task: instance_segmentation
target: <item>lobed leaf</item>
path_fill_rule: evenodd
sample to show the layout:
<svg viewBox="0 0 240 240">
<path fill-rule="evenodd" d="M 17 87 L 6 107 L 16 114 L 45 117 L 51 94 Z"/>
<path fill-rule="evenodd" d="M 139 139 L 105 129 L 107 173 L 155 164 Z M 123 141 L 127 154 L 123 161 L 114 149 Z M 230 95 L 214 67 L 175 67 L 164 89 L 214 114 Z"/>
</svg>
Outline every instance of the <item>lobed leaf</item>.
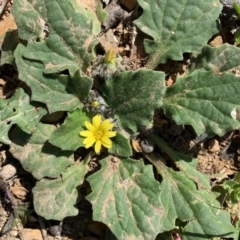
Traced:
<svg viewBox="0 0 240 240">
<path fill-rule="evenodd" d="M 102 89 L 104 99 L 108 105 L 114 113 L 117 119 L 117 123 L 120 127 L 127 128 L 136 133 L 138 125 L 148 125 L 149 119 L 153 114 L 154 109 L 160 107 L 162 104 L 162 98 L 165 92 L 165 77 L 163 72 L 156 72 L 149 70 L 140 70 L 138 71 L 120 72 L 119 75 L 113 77 L 113 78 L 106 81 L 106 85 L 103 86 Z"/>
<path fill-rule="evenodd" d="M 196 170 L 198 159 L 194 158 L 191 157 L 182 153 L 178 152 L 174 150 L 170 147 L 168 145 L 165 141 L 150 131 L 142 131 L 143 134 L 147 137 L 153 140 L 156 145 L 161 151 L 162 152 L 166 153 L 175 163 L 177 168 L 181 170 L 185 175 L 187 177 L 197 184 L 198 189 L 202 189 L 202 188 L 209 191 L 211 190 L 211 185 L 210 187 L 208 176 Z"/>
<path fill-rule="evenodd" d="M 46 104 L 49 111 L 49 113 L 60 111 L 71 111 L 77 108 L 81 104 L 78 98 L 78 91 L 73 92 L 73 82 L 72 84 L 71 79 L 68 75 L 50 74 L 44 74 L 43 71 L 44 67 L 42 63 L 35 61 L 26 59 L 22 57 L 23 53 L 24 53 L 26 48 L 22 45 L 19 44 L 17 48 L 14 53 L 19 73 L 19 78 L 27 84 L 31 88 L 32 92 L 31 99 L 37 101 L 42 102 Z M 81 94 L 79 97 L 82 97 Z"/>
<path fill-rule="evenodd" d="M 71 75 L 73 75 L 78 69 L 85 70 L 90 63 L 94 56 L 93 49 L 97 42 L 94 36 L 92 22 L 86 14 L 82 14 L 74 10 L 73 6 L 69 0 L 55 0 L 47 1 L 41 0 L 37 1 L 31 0 L 16 0 L 14 3 L 14 9 L 13 14 L 20 32 L 23 31 L 25 35 L 21 35 L 25 40 L 29 40 L 29 34 L 33 38 L 38 38 L 43 31 L 43 28 L 46 28 L 46 36 L 43 36 L 43 41 L 39 42 L 29 42 L 24 52 L 24 56 L 29 59 L 41 61 L 44 65 L 44 72 L 47 74 L 59 72 L 69 69 Z M 29 21 L 25 19 L 29 17 Z"/>
<path fill-rule="evenodd" d="M 40 123 L 31 135 L 27 134 L 18 128 L 14 129 L 14 130 L 11 136 L 12 138 L 12 142 L 10 146 L 10 151 L 14 157 L 18 159 L 22 165 L 24 169 L 32 174 L 38 180 L 44 177 L 54 178 L 58 177 L 65 168 L 70 165 L 73 160 L 73 156 L 71 152 L 65 152 L 49 143 L 48 140 L 55 127 L 51 125 L 45 124 Z"/>
<path fill-rule="evenodd" d="M 199 70 L 213 71 L 220 72 L 231 71 L 236 70 L 240 70 L 240 48 L 233 45 L 228 44 L 224 44 L 216 47 L 204 46 L 201 52 L 201 53 L 191 58 L 191 64 L 187 70 L 185 76 L 189 75 L 194 72 L 192 71 Z"/>
<path fill-rule="evenodd" d="M 131 156 L 132 154 L 132 149 L 130 144 L 129 139 L 125 138 L 124 135 L 119 132 L 117 132 L 117 135 L 113 138 L 111 138 L 112 142 L 113 143 L 112 148 L 108 149 L 108 151 L 110 154 L 114 154 L 118 156 L 127 157 Z"/>
<path fill-rule="evenodd" d="M 167 214 L 164 219 L 165 223 L 170 225 L 175 224 L 176 219 L 180 219 L 182 221 L 187 223 L 183 230 L 182 235 L 184 236 L 183 240 L 194 240 L 197 238 L 209 239 L 213 236 L 225 236 L 232 237 L 236 231 L 230 220 L 230 214 L 226 211 L 222 210 L 219 202 L 215 200 L 215 195 L 203 189 L 199 190 L 196 189 L 196 184 L 191 180 L 182 172 L 176 172 L 166 166 L 153 155 L 148 155 L 147 157 L 155 166 L 163 179 L 161 183 L 160 201 L 165 209 L 168 209 Z"/>
<path fill-rule="evenodd" d="M 84 122 L 87 121 L 91 121 L 88 116 L 86 112 L 85 112 L 81 109 L 77 109 L 73 112 L 68 114 L 68 115 L 65 120 L 65 121 L 61 126 L 54 130 L 49 140 L 50 143 L 62 149 L 63 150 L 73 150 L 73 151 L 80 147 L 84 146 L 83 144 L 83 140 L 84 138 L 79 136 L 79 132 L 85 130 L 86 130 L 85 127 Z"/>
<path fill-rule="evenodd" d="M 46 114 L 47 112 L 44 105 L 36 102 L 30 102 L 29 96 L 25 93 L 23 89 L 17 89 L 12 97 L 8 99 L 1 99 L 0 102 L 0 141 L 6 144 L 10 144 L 11 142 L 8 136 L 9 129 L 15 124 L 16 124 L 25 132 L 30 134 L 35 127 L 36 127 L 40 120 L 42 116 Z"/>
<path fill-rule="evenodd" d="M 177 124 L 191 124 L 198 135 L 205 132 L 211 135 L 214 133 L 221 136 L 228 131 L 236 129 L 240 127 L 239 117 L 240 105 L 239 107 L 240 99 L 240 83 L 239 78 L 230 73 L 219 74 L 212 72 L 195 71 L 194 73 L 187 77 L 179 78 L 173 86 L 169 87 L 163 100 L 163 106 L 165 114 L 175 120 Z"/>
<path fill-rule="evenodd" d="M 19 42 L 19 40 L 17 36 L 17 30 L 13 30 L 6 32 L 3 42 L 1 46 L 1 60 L 0 64 L 1 66 L 5 64 L 9 64 L 13 65 L 14 61 L 14 52 Z"/>
<path fill-rule="evenodd" d="M 74 9 L 81 14 L 86 16 L 86 18 L 91 20 L 93 23 L 92 25 L 93 29 L 93 33 L 97 35 L 101 30 L 101 26 L 100 22 L 102 23 L 105 19 L 107 15 L 107 11 L 103 10 L 100 0 L 89 0 L 85 2 L 84 1 L 72 0 L 71 3 L 72 4 Z"/>
<path fill-rule="evenodd" d="M 43 28 L 45 24 L 45 20 L 47 12 L 46 8 L 44 4 L 41 4 L 42 1 L 26 0 L 16 0 L 12 6 L 11 9 L 13 16 L 18 28 L 18 34 L 21 39 L 25 40 L 30 42 L 35 41 L 39 38 L 40 38 L 43 33 Z"/>
<path fill-rule="evenodd" d="M 78 209 L 76 206 L 81 197 L 79 189 L 84 180 L 84 177 L 87 172 L 88 168 L 88 163 L 91 158 L 91 153 L 84 160 L 84 161 L 71 166 L 64 170 L 59 178 L 54 180 L 48 179 L 43 179 L 37 182 L 35 187 L 33 188 L 34 202 L 34 208 L 38 215 L 43 216 L 46 220 L 52 219 L 60 221 L 69 216 L 76 216 L 78 213 Z"/>
<path fill-rule="evenodd" d="M 222 7 L 219 1 L 213 0 L 206 1 L 184 0 L 178 1 L 180 0 L 138 0 L 139 5 L 143 8 L 143 13 L 141 17 L 133 22 L 138 26 L 140 30 L 153 38 L 153 40 L 147 39 L 144 42 L 146 52 L 150 54 L 147 67 L 153 69 L 160 63 L 165 63 L 168 59 L 179 60 L 183 59 L 183 53 L 188 52 L 199 51 L 202 46 L 206 45 L 208 41 L 212 36 L 214 34 L 218 32 L 217 23 L 216 21 L 220 12 Z"/>
<path fill-rule="evenodd" d="M 168 209 L 164 210 L 159 200 L 159 184 L 154 178 L 151 165 L 145 166 L 142 160 L 136 161 L 126 158 L 120 159 L 116 157 L 110 156 L 101 161 L 101 170 L 87 178 L 92 188 L 92 193 L 86 197 L 92 203 L 93 209 L 93 219 L 104 223 L 108 226 L 118 239 L 155 239 L 158 233 L 174 228 L 174 223 L 170 224 L 170 225 L 166 223 L 165 218 Z"/>
</svg>

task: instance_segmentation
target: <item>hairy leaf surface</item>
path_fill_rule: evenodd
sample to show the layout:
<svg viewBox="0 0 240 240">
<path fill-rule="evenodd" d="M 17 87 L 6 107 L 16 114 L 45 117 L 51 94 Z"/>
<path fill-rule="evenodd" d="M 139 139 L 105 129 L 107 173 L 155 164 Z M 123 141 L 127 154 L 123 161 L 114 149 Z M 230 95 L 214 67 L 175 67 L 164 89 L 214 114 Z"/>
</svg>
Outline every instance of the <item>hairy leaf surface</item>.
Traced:
<svg viewBox="0 0 240 240">
<path fill-rule="evenodd" d="M 221 10 L 221 4 L 216 0 L 203 1 L 187 0 L 138 0 L 139 5 L 143 8 L 143 13 L 141 17 L 134 22 L 140 29 L 142 31 L 152 37 L 153 40 L 146 39 L 144 44 L 146 52 L 150 54 L 147 66 L 149 68 L 155 68 L 160 63 L 165 63 L 169 58 L 175 60 L 182 60 L 183 58 L 182 54 L 185 52 L 199 51 L 202 46 L 206 45 L 208 40 L 212 37 L 212 35 L 218 32 L 216 21 Z"/>
<path fill-rule="evenodd" d="M 22 57 L 23 52 L 25 51 L 25 47 L 19 44 L 15 53 L 16 62 L 18 67 L 19 73 L 19 78 L 27 84 L 31 88 L 32 92 L 31 99 L 37 101 L 42 102 L 46 104 L 50 114 L 57 111 L 71 111 L 77 108 L 80 104 L 78 97 L 74 94 L 78 94 L 79 90 L 72 92 L 73 86 L 71 79 L 68 75 L 50 74 L 44 74 L 43 71 L 44 67 L 42 63 L 36 61 L 28 60 Z"/>
<path fill-rule="evenodd" d="M 0 141 L 6 144 L 10 144 L 11 142 L 8 136 L 8 132 L 12 125 L 16 124 L 23 130 L 27 133 L 31 133 L 32 130 L 36 127 L 40 120 L 42 116 L 46 114 L 47 112 L 44 105 L 36 102 L 30 102 L 29 96 L 25 93 L 23 89 L 17 89 L 12 97 L 8 99 L 1 99 L 0 102 Z"/>
<path fill-rule="evenodd" d="M 145 166 L 142 160 L 136 161 L 126 158 L 120 159 L 116 157 L 111 156 L 101 161 L 101 170 L 87 178 L 91 186 L 92 192 L 87 198 L 93 205 L 93 220 L 104 222 L 108 226 L 118 239 L 136 239 L 140 240 L 149 239 L 155 239 L 158 233 L 174 228 L 174 223 L 170 225 L 166 223 L 165 218 L 167 211 L 163 209 L 159 199 L 159 184 L 154 178 L 152 168 L 151 166 Z"/>
<path fill-rule="evenodd" d="M 105 86 L 102 87 L 104 98 L 106 102 L 110 108 L 114 113 L 117 119 L 117 123 L 120 127 L 127 128 L 135 132 L 136 132 L 138 125 L 142 124 L 144 125 L 148 125 L 149 119 L 153 114 L 154 109 L 161 106 L 162 102 L 162 97 L 165 92 L 165 77 L 163 72 L 156 72 L 149 70 L 140 70 L 138 71 L 120 72 L 119 75 L 115 76 L 107 81 Z"/>
<path fill-rule="evenodd" d="M 16 48 L 19 42 L 19 40 L 17 34 L 17 30 L 11 30 L 7 32 L 6 31 L 3 42 L 1 46 L 1 60 L 0 64 L 1 66 L 5 64 L 9 64 L 13 65 L 14 61 L 14 51 Z"/>
<path fill-rule="evenodd" d="M 173 86 L 169 87 L 163 100 L 164 104 L 162 105 L 167 116 L 171 117 L 175 120 L 177 124 L 191 124 L 198 135 L 205 132 L 211 135 L 215 133 L 220 136 L 230 130 L 238 129 L 240 126 L 239 118 L 240 106 L 240 83 L 239 78 L 230 73 L 219 74 L 214 72 L 195 71 L 193 74 L 187 77 L 179 78 Z"/>
<path fill-rule="evenodd" d="M 111 138 L 112 144 L 112 148 L 109 148 L 108 151 L 109 153 L 117 155 L 117 156 L 128 157 L 132 155 L 132 149 L 130 144 L 129 139 L 125 138 L 124 135 L 118 132 L 117 131 L 117 135 L 113 138 Z"/>
<path fill-rule="evenodd" d="M 32 189 L 34 196 L 34 208 L 37 213 L 38 214 L 48 220 L 52 219 L 60 221 L 69 216 L 76 216 L 78 213 L 78 209 L 76 206 L 81 197 L 79 191 L 80 187 L 83 182 L 85 174 L 87 173 L 88 167 L 88 163 L 90 159 L 90 154 L 81 162 L 73 165 L 69 167 L 62 172 L 60 177 L 54 180 L 48 179 L 43 179 L 37 182 L 36 186 Z"/>
<path fill-rule="evenodd" d="M 69 69 L 71 75 L 73 75 L 78 69 L 85 70 L 93 58 L 93 48 L 97 42 L 93 33 L 93 23 L 86 14 L 82 14 L 74 10 L 73 6 L 69 0 L 55 0 L 47 1 L 41 0 L 37 1 L 31 0 L 16 0 L 14 4 L 14 17 L 19 29 L 24 33 L 19 36 L 26 40 L 29 40 L 29 35 L 37 39 L 37 37 L 43 39 L 39 42 L 29 42 L 25 51 L 24 56 L 29 59 L 42 61 L 45 67 L 44 72 L 47 73 L 54 73 Z M 26 18 L 30 18 L 27 21 Z"/>
<path fill-rule="evenodd" d="M 224 44 L 216 47 L 204 46 L 201 53 L 191 58 L 190 63 L 191 61 L 191 64 L 187 70 L 186 74 L 190 75 L 195 70 L 201 70 L 221 72 L 237 70 L 240 70 L 240 48 L 233 45 L 228 44 Z"/>
<path fill-rule="evenodd" d="M 32 174 L 38 180 L 44 177 L 54 178 L 58 177 L 61 172 L 73 161 L 73 156 L 71 152 L 65 152 L 49 143 L 48 140 L 55 127 L 51 125 L 45 124 L 40 123 L 31 135 L 27 134 L 18 128 L 14 129 L 12 136 L 12 142 L 10 146 L 10 151 L 13 155 L 16 158 L 20 161 L 24 169 Z"/>
<path fill-rule="evenodd" d="M 84 123 L 86 121 L 90 121 L 91 123 L 91 120 L 87 114 L 86 112 L 85 112 L 81 109 L 77 109 L 73 112 L 68 114 L 68 115 L 65 120 L 65 121 L 61 126 L 54 130 L 49 140 L 49 142 L 63 150 L 73 150 L 73 151 L 82 146 L 83 146 L 83 142 L 84 138 L 79 136 L 79 132 L 85 130 L 86 130 Z"/>
<path fill-rule="evenodd" d="M 162 139 L 150 131 L 144 131 L 143 134 L 147 137 L 153 140 L 156 145 L 159 149 L 170 157 L 175 163 L 178 169 L 179 169 L 190 179 L 195 182 L 199 190 L 200 189 L 202 188 L 210 191 L 211 187 L 209 183 L 209 179 L 208 176 L 196 170 L 198 160 L 182 153 L 174 150 Z"/>
<path fill-rule="evenodd" d="M 208 239 L 212 236 L 227 236 L 232 237 L 236 230 L 232 225 L 230 221 L 230 214 L 226 211 L 222 210 L 219 202 L 215 200 L 215 195 L 203 189 L 199 190 L 196 189 L 196 184 L 188 178 L 188 176 L 181 172 L 177 172 L 167 167 L 153 155 L 148 155 L 147 157 L 155 166 L 163 179 L 161 183 L 160 201 L 165 209 L 167 209 L 167 214 L 164 219 L 165 223 L 171 225 L 175 223 L 176 219 L 179 219 L 184 222 L 189 221 L 186 225 L 183 230 L 184 239 L 189 240 L 195 240 L 197 236 L 198 238 Z"/>
</svg>

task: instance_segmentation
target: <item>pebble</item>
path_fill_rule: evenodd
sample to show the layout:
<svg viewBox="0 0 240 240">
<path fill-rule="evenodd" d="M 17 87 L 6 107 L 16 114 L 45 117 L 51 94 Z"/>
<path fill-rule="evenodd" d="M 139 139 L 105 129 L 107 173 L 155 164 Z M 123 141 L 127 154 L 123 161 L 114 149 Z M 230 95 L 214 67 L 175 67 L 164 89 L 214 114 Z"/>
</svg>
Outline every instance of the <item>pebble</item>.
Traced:
<svg viewBox="0 0 240 240">
<path fill-rule="evenodd" d="M 28 240 L 43 240 L 41 232 L 39 229 L 29 229 L 25 228 L 21 231 L 20 236 L 21 234 L 21 239 Z"/>
<path fill-rule="evenodd" d="M 56 225 L 50 226 L 49 230 L 52 235 L 55 236 L 60 236 L 61 234 L 62 228 L 60 224 L 58 225 Z"/>
<path fill-rule="evenodd" d="M 17 237 L 18 235 L 18 231 L 16 230 L 12 230 L 10 233 L 12 237 Z"/>
<path fill-rule="evenodd" d="M 0 172 L 0 177 L 5 180 L 7 180 L 13 177 L 16 173 L 16 169 L 13 165 L 9 164 L 8 164 L 4 166 L 3 167 Z"/>
<path fill-rule="evenodd" d="M 208 151 L 211 152 L 219 152 L 220 151 L 220 147 L 219 142 L 215 139 L 211 139 L 208 143 Z"/>
<path fill-rule="evenodd" d="M 140 145 L 140 146 L 142 150 L 142 152 L 147 153 L 153 152 L 154 148 L 154 142 L 150 139 L 143 139 L 145 140 L 141 140 Z"/>
</svg>

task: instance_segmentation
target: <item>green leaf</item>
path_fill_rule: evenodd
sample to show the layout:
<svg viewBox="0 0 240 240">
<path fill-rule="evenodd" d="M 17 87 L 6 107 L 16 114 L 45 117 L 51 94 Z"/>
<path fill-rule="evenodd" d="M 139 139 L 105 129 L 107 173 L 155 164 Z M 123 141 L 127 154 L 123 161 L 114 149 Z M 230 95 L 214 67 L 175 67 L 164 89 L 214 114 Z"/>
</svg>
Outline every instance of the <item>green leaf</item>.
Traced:
<svg viewBox="0 0 240 240">
<path fill-rule="evenodd" d="M 154 179 L 152 167 L 149 165 L 145 166 L 142 160 L 136 161 L 126 158 L 121 159 L 110 156 L 109 157 L 101 161 L 101 170 L 87 178 L 92 188 L 92 193 L 87 196 L 87 200 L 91 202 L 93 207 L 93 219 L 96 221 L 100 221 L 106 224 L 118 239 L 136 239 L 140 240 L 149 239 L 155 239 L 158 233 L 174 228 L 175 224 L 166 224 L 165 217 L 167 213 L 162 207 L 159 200 L 159 183 Z"/>
<path fill-rule="evenodd" d="M 80 187 L 84 180 L 84 177 L 88 170 L 88 163 L 91 158 L 92 154 L 88 154 L 83 161 L 72 166 L 63 171 L 61 175 L 58 179 L 53 180 L 47 179 L 43 179 L 37 182 L 35 187 L 33 188 L 34 202 L 34 208 L 37 214 L 44 217 L 46 220 L 52 219 L 61 221 L 66 217 L 71 216 L 75 216 L 79 213 L 76 205 L 79 201 L 81 197 L 79 191 Z"/>
<path fill-rule="evenodd" d="M 37 127 L 33 132 L 31 136 L 25 133 L 19 128 L 14 129 L 12 136 L 12 142 L 10 146 L 10 151 L 14 157 L 18 159 L 21 163 L 24 169 L 29 172 L 37 179 L 42 179 L 43 177 L 56 178 L 65 168 L 71 164 L 73 157 L 71 152 L 64 152 L 60 149 L 54 146 L 47 141 L 49 137 L 55 128 L 54 126 L 40 123 Z"/>
<path fill-rule="evenodd" d="M 144 44 L 146 51 L 150 56 L 146 67 L 153 69 L 160 63 L 165 63 L 169 58 L 175 60 L 183 60 L 183 53 L 196 51 L 200 50 L 202 46 L 206 45 L 208 41 L 212 36 L 214 34 L 218 32 L 216 19 L 217 20 L 222 7 L 218 1 L 214 0 L 205 1 L 187 0 L 170 0 L 172 1 L 164 0 L 138 0 L 139 5 L 143 8 L 143 13 L 141 17 L 134 22 L 138 26 L 140 30 L 153 38 L 153 40 L 145 39 Z"/>
<path fill-rule="evenodd" d="M 221 210 L 221 206 L 215 199 L 215 195 L 202 189 L 197 191 L 195 183 L 191 180 L 182 172 L 176 172 L 166 166 L 153 155 L 148 155 L 147 157 L 154 165 L 162 176 L 163 180 L 161 184 L 160 201 L 163 205 L 164 209 L 167 209 L 167 214 L 164 219 L 165 223 L 171 225 L 175 224 L 176 219 L 180 219 L 182 221 L 189 221 L 183 230 L 184 239 L 189 240 L 196 240 L 196 237 L 208 239 L 212 236 L 227 236 L 231 237 L 236 230 L 231 224 L 230 219 L 230 215 L 227 211 Z"/>
<path fill-rule="evenodd" d="M 224 44 L 216 47 L 212 47 L 208 46 L 203 47 L 201 53 L 196 56 L 192 57 L 190 61 L 191 63 L 185 75 L 185 76 L 189 75 L 193 73 L 193 71 L 198 70 L 214 71 L 219 72 L 231 71 L 236 70 L 234 69 L 240 70 L 240 48 L 237 47 L 233 45 L 228 44 Z"/>
<path fill-rule="evenodd" d="M 19 78 L 27 84 L 31 88 L 32 92 L 31 99 L 37 101 L 45 103 L 50 113 L 61 111 L 71 111 L 75 109 L 80 106 L 80 102 L 77 96 L 76 97 L 72 91 L 73 85 L 72 81 L 68 75 L 50 74 L 44 74 L 43 69 L 44 67 L 42 63 L 35 61 L 24 59 L 22 56 L 26 48 L 22 45 L 19 44 L 14 54 L 16 59 L 17 64 L 19 73 Z"/>
<path fill-rule="evenodd" d="M 225 182 L 224 180 L 223 187 L 225 190 L 232 190 L 234 185 L 238 183 L 237 182 L 233 180 L 226 180 Z"/>
<path fill-rule="evenodd" d="M 240 16 L 240 7 L 237 2 L 234 2 L 233 5 L 233 7 L 238 16 L 239 18 Z"/>
<path fill-rule="evenodd" d="M 46 10 L 45 6 L 41 3 L 41 1 L 26 0 L 20 1 L 22 0 L 16 0 L 12 6 L 11 10 L 14 17 L 14 19 L 18 27 L 18 34 L 21 39 L 29 41 L 34 41 L 38 38 L 40 37 L 43 32 L 43 28 L 45 24 L 45 23 L 44 19 L 46 14 Z"/>
<path fill-rule="evenodd" d="M 77 109 L 73 112 L 68 114 L 68 115 L 65 120 L 65 121 L 61 126 L 54 130 L 49 140 L 49 142 L 63 150 L 73 150 L 73 151 L 80 147 L 84 146 L 83 143 L 84 138 L 80 136 L 79 137 L 79 132 L 85 130 L 86 130 L 85 127 L 84 122 L 87 121 L 91 121 L 90 117 L 81 109 Z"/>
<path fill-rule="evenodd" d="M 25 51 L 24 56 L 29 59 L 42 61 L 45 67 L 44 72 L 47 74 L 59 72 L 68 69 L 72 75 L 79 69 L 84 71 L 88 66 L 94 57 L 93 48 L 98 41 L 94 38 L 92 21 L 88 19 L 88 16 L 75 11 L 70 1 L 54 0 L 49 1 L 39 0 L 37 2 L 33 0 L 16 0 L 14 3 L 14 17 L 21 32 L 23 28 L 22 25 L 24 25 L 24 30 L 29 29 L 30 32 L 37 29 L 37 33 L 34 35 L 39 35 L 39 25 L 40 19 L 43 19 L 49 31 L 49 36 L 47 36 L 45 41 L 32 43 L 29 42 Z M 25 18 L 30 18 L 30 26 L 28 25 L 29 21 Z M 20 21 L 22 24 L 18 24 Z"/>
<path fill-rule="evenodd" d="M 240 43 L 240 29 L 238 28 L 236 32 L 234 34 L 234 38 L 237 44 L 239 45 Z"/>
<path fill-rule="evenodd" d="M 239 184 L 240 182 L 240 172 L 237 172 L 234 177 L 234 180 L 238 182 Z"/>
<path fill-rule="evenodd" d="M 156 146 L 163 152 L 170 156 L 171 158 L 175 163 L 177 167 L 178 168 L 190 179 L 195 182 L 199 190 L 200 189 L 202 188 L 210 191 L 211 187 L 209 181 L 208 176 L 196 170 L 198 160 L 182 153 L 176 151 L 169 147 L 167 143 L 159 137 L 157 136 L 150 130 L 151 131 L 142 131 L 143 134 L 147 137 L 153 140 Z"/>
<path fill-rule="evenodd" d="M 0 140 L 2 143 L 9 144 L 11 143 L 8 136 L 8 132 L 13 124 L 17 124 L 21 129 L 27 133 L 31 133 L 32 131 L 37 125 L 43 115 L 47 113 L 46 108 L 45 110 L 44 105 L 36 102 L 30 102 L 29 96 L 25 93 L 23 89 L 17 89 L 15 93 L 11 98 L 7 99 L 1 99 L 0 102 Z"/>
<path fill-rule="evenodd" d="M 0 64 L 1 66 L 5 64 L 12 64 L 13 66 L 14 57 L 13 53 L 17 46 L 19 42 L 17 35 L 17 30 L 13 30 L 6 32 L 3 42 L 1 46 L 1 60 Z"/>
<path fill-rule="evenodd" d="M 112 142 L 113 143 L 112 148 L 108 149 L 108 151 L 110 154 L 114 154 L 118 156 L 127 157 L 131 156 L 132 154 L 132 149 L 129 140 L 122 135 L 121 133 L 117 132 L 117 135 L 113 138 L 111 138 Z"/>
<path fill-rule="evenodd" d="M 163 72 L 157 72 L 149 70 L 140 70 L 135 72 L 131 71 L 127 72 L 120 72 L 119 75 L 115 76 L 111 79 L 107 80 L 105 85 L 102 88 L 103 96 L 106 102 L 113 111 L 120 127 L 127 128 L 136 133 L 139 124 L 146 125 L 149 123 L 149 119 L 153 114 L 154 109 L 160 107 L 162 104 L 162 96 L 164 95 L 166 87 L 165 86 L 165 77 Z"/>
<path fill-rule="evenodd" d="M 16 209 L 19 219 L 20 217 L 21 223 L 24 227 L 28 222 L 29 216 L 32 216 L 30 215 L 34 214 L 34 210 L 30 208 L 31 206 L 30 207 L 30 202 L 25 202 L 27 203 L 22 203 L 22 204 L 17 206 L 17 211 Z"/>
<path fill-rule="evenodd" d="M 68 91 L 69 89 L 71 93 L 72 92 L 81 99 L 83 99 L 87 97 L 92 87 L 93 83 L 93 79 L 81 74 L 79 70 L 77 70 L 71 79 L 72 85 L 72 87 L 69 83 Z"/>
<path fill-rule="evenodd" d="M 93 32 L 96 36 L 101 30 L 101 26 L 100 21 L 101 23 L 103 22 L 107 15 L 106 11 L 103 10 L 100 0 L 91 0 L 91 4 L 87 5 L 84 1 L 72 0 L 71 2 L 75 11 L 79 12 L 80 14 L 85 16 L 85 17 L 93 22 L 92 26 L 93 28 Z"/>
<path fill-rule="evenodd" d="M 240 99 L 240 82 L 239 78 L 230 73 L 224 73 L 223 75 L 212 72 L 195 71 L 193 74 L 187 77 L 178 78 L 175 84 L 168 88 L 164 99 L 163 100 L 163 106 L 165 114 L 169 117 L 171 117 L 175 120 L 177 124 L 191 124 L 198 135 L 205 132 L 210 135 L 214 133 L 220 136 L 230 130 L 238 129 L 240 126 L 239 117 L 240 105 L 239 107 Z"/>
</svg>

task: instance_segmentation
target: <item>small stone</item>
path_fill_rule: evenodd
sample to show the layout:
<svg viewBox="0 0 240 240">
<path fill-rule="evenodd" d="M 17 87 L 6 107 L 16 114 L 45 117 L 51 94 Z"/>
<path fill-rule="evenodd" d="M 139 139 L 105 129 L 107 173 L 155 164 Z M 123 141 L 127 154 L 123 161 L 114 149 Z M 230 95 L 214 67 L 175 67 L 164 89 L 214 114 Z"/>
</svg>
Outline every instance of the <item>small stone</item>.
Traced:
<svg viewBox="0 0 240 240">
<path fill-rule="evenodd" d="M 12 230 L 10 233 L 11 236 L 13 237 L 17 237 L 18 233 L 18 231 L 16 230 Z"/>
<path fill-rule="evenodd" d="M 220 151 L 220 147 L 219 142 L 215 139 L 211 139 L 208 143 L 208 151 L 211 152 L 219 152 Z"/>
<path fill-rule="evenodd" d="M 43 240 L 41 232 L 39 229 L 29 229 L 26 228 L 22 229 L 22 230 L 20 234 L 21 235 L 21 239 L 28 240 Z"/>
<path fill-rule="evenodd" d="M 137 0 L 120 0 L 120 2 L 126 9 L 130 11 L 134 10 L 134 9 L 137 5 Z"/>
<path fill-rule="evenodd" d="M 52 235 L 55 236 L 60 236 L 61 234 L 62 228 L 60 224 L 58 225 L 56 225 L 50 226 L 49 230 Z"/>
<path fill-rule="evenodd" d="M 13 177 L 16 173 L 16 169 L 13 165 L 9 164 L 8 164 L 4 166 L 0 172 L 0 177 L 5 180 L 7 180 Z"/>
<path fill-rule="evenodd" d="M 106 33 L 99 37 L 99 41 L 102 47 L 105 51 L 106 52 L 110 51 L 108 50 L 114 50 L 116 54 L 118 50 L 118 44 L 117 39 L 116 39 L 112 30 L 113 29 L 109 29 Z"/>
<path fill-rule="evenodd" d="M 140 145 L 141 148 L 144 153 L 148 153 L 153 152 L 154 148 L 154 142 L 150 139 L 143 139 L 145 140 L 141 140 Z"/>
</svg>

